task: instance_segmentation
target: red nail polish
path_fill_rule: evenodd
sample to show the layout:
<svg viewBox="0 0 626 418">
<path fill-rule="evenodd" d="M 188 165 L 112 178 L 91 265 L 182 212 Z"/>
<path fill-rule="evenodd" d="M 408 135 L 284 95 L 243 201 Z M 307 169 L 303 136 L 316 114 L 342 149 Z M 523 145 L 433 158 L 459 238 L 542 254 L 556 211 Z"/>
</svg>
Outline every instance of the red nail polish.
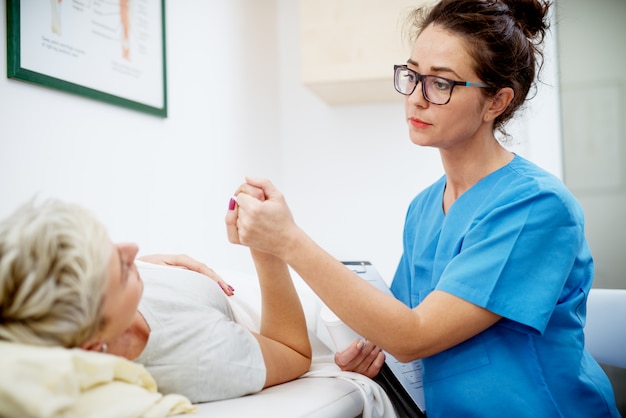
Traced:
<svg viewBox="0 0 626 418">
<path fill-rule="evenodd" d="M 235 209 L 236 201 L 234 198 L 231 198 L 229 202 L 229 206 L 228 209 L 232 211 L 233 210 Z"/>
</svg>

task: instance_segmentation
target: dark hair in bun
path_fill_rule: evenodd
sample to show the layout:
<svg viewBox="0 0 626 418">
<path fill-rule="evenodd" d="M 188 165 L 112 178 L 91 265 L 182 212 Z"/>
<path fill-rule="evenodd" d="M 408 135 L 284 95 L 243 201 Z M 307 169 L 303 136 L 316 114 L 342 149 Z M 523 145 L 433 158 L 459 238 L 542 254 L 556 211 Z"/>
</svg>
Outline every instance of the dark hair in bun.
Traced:
<svg viewBox="0 0 626 418">
<path fill-rule="evenodd" d="M 504 0 L 500 2 L 504 4 L 509 8 L 511 16 L 515 19 L 522 30 L 529 39 L 538 39 L 540 43 L 542 41 L 548 26 L 544 19 L 550 4 L 531 0 Z"/>
</svg>

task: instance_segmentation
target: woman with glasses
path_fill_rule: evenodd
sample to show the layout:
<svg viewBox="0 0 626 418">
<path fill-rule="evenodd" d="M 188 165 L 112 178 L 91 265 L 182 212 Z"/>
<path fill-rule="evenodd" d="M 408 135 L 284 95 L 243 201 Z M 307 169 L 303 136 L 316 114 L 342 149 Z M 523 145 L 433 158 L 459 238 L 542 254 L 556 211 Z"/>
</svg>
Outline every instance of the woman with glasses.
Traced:
<svg viewBox="0 0 626 418">
<path fill-rule="evenodd" d="M 229 216 L 229 240 L 274 254 L 287 262 L 346 324 L 364 338 L 334 357 L 340 368 L 376 377 L 385 358 L 381 348 L 403 362 L 422 358 L 425 402 L 428 417 L 618 417 L 614 396 L 608 377 L 584 348 L 585 305 L 593 277 L 593 262 L 584 234 L 583 209 L 559 179 L 502 146 L 495 136 L 523 105 L 541 67 L 541 46 L 547 27 L 548 1 L 441 0 L 429 9 L 418 9 L 412 14 L 417 29 L 411 54 L 406 63 L 394 66 L 394 88 L 405 97 L 406 120 L 411 141 L 420 146 L 438 148 L 446 174 L 416 197 L 409 206 L 405 221 L 402 256 L 391 286 L 395 298 L 379 293 L 317 245 L 295 223 L 281 193 L 267 180 L 248 179 L 237 192 L 238 207 Z M 249 195 L 261 189 L 265 199 L 258 200 Z"/>
</svg>

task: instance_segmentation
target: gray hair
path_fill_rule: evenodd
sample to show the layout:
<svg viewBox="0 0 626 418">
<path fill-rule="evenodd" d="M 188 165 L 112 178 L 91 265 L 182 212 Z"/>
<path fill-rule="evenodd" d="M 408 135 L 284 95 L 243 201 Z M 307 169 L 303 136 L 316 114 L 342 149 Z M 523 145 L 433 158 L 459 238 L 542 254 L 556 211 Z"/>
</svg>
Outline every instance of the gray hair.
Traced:
<svg viewBox="0 0 626 418">
<path fill-rule="evenodd" d="M 33 202 L 25 204 L 12 215 L 0 223 L 0 340 L 46 346 L 76 347 L 93 337 L 103 324 L 101 309 L 108 278 L 108 266 L 112 246 L 106 230 L 91 213 L 79 206 L 55 200 L 48 200 L 38 205 Z"/>
</svg>

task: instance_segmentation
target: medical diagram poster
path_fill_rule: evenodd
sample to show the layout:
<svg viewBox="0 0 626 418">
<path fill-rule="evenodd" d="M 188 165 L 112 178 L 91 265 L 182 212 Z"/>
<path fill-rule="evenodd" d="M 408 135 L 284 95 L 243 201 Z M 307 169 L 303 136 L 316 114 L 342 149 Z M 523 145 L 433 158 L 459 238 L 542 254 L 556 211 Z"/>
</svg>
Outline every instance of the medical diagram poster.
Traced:
<svg viewBox="0 0 626 418">
<path fill-rule="evenodd" d="M 8 51 L 9 77 L 22 79 L 162 116 L 167 116 L 164 0 L 9 0 L 7 4 L 9 45 Z"/>
</svg>

